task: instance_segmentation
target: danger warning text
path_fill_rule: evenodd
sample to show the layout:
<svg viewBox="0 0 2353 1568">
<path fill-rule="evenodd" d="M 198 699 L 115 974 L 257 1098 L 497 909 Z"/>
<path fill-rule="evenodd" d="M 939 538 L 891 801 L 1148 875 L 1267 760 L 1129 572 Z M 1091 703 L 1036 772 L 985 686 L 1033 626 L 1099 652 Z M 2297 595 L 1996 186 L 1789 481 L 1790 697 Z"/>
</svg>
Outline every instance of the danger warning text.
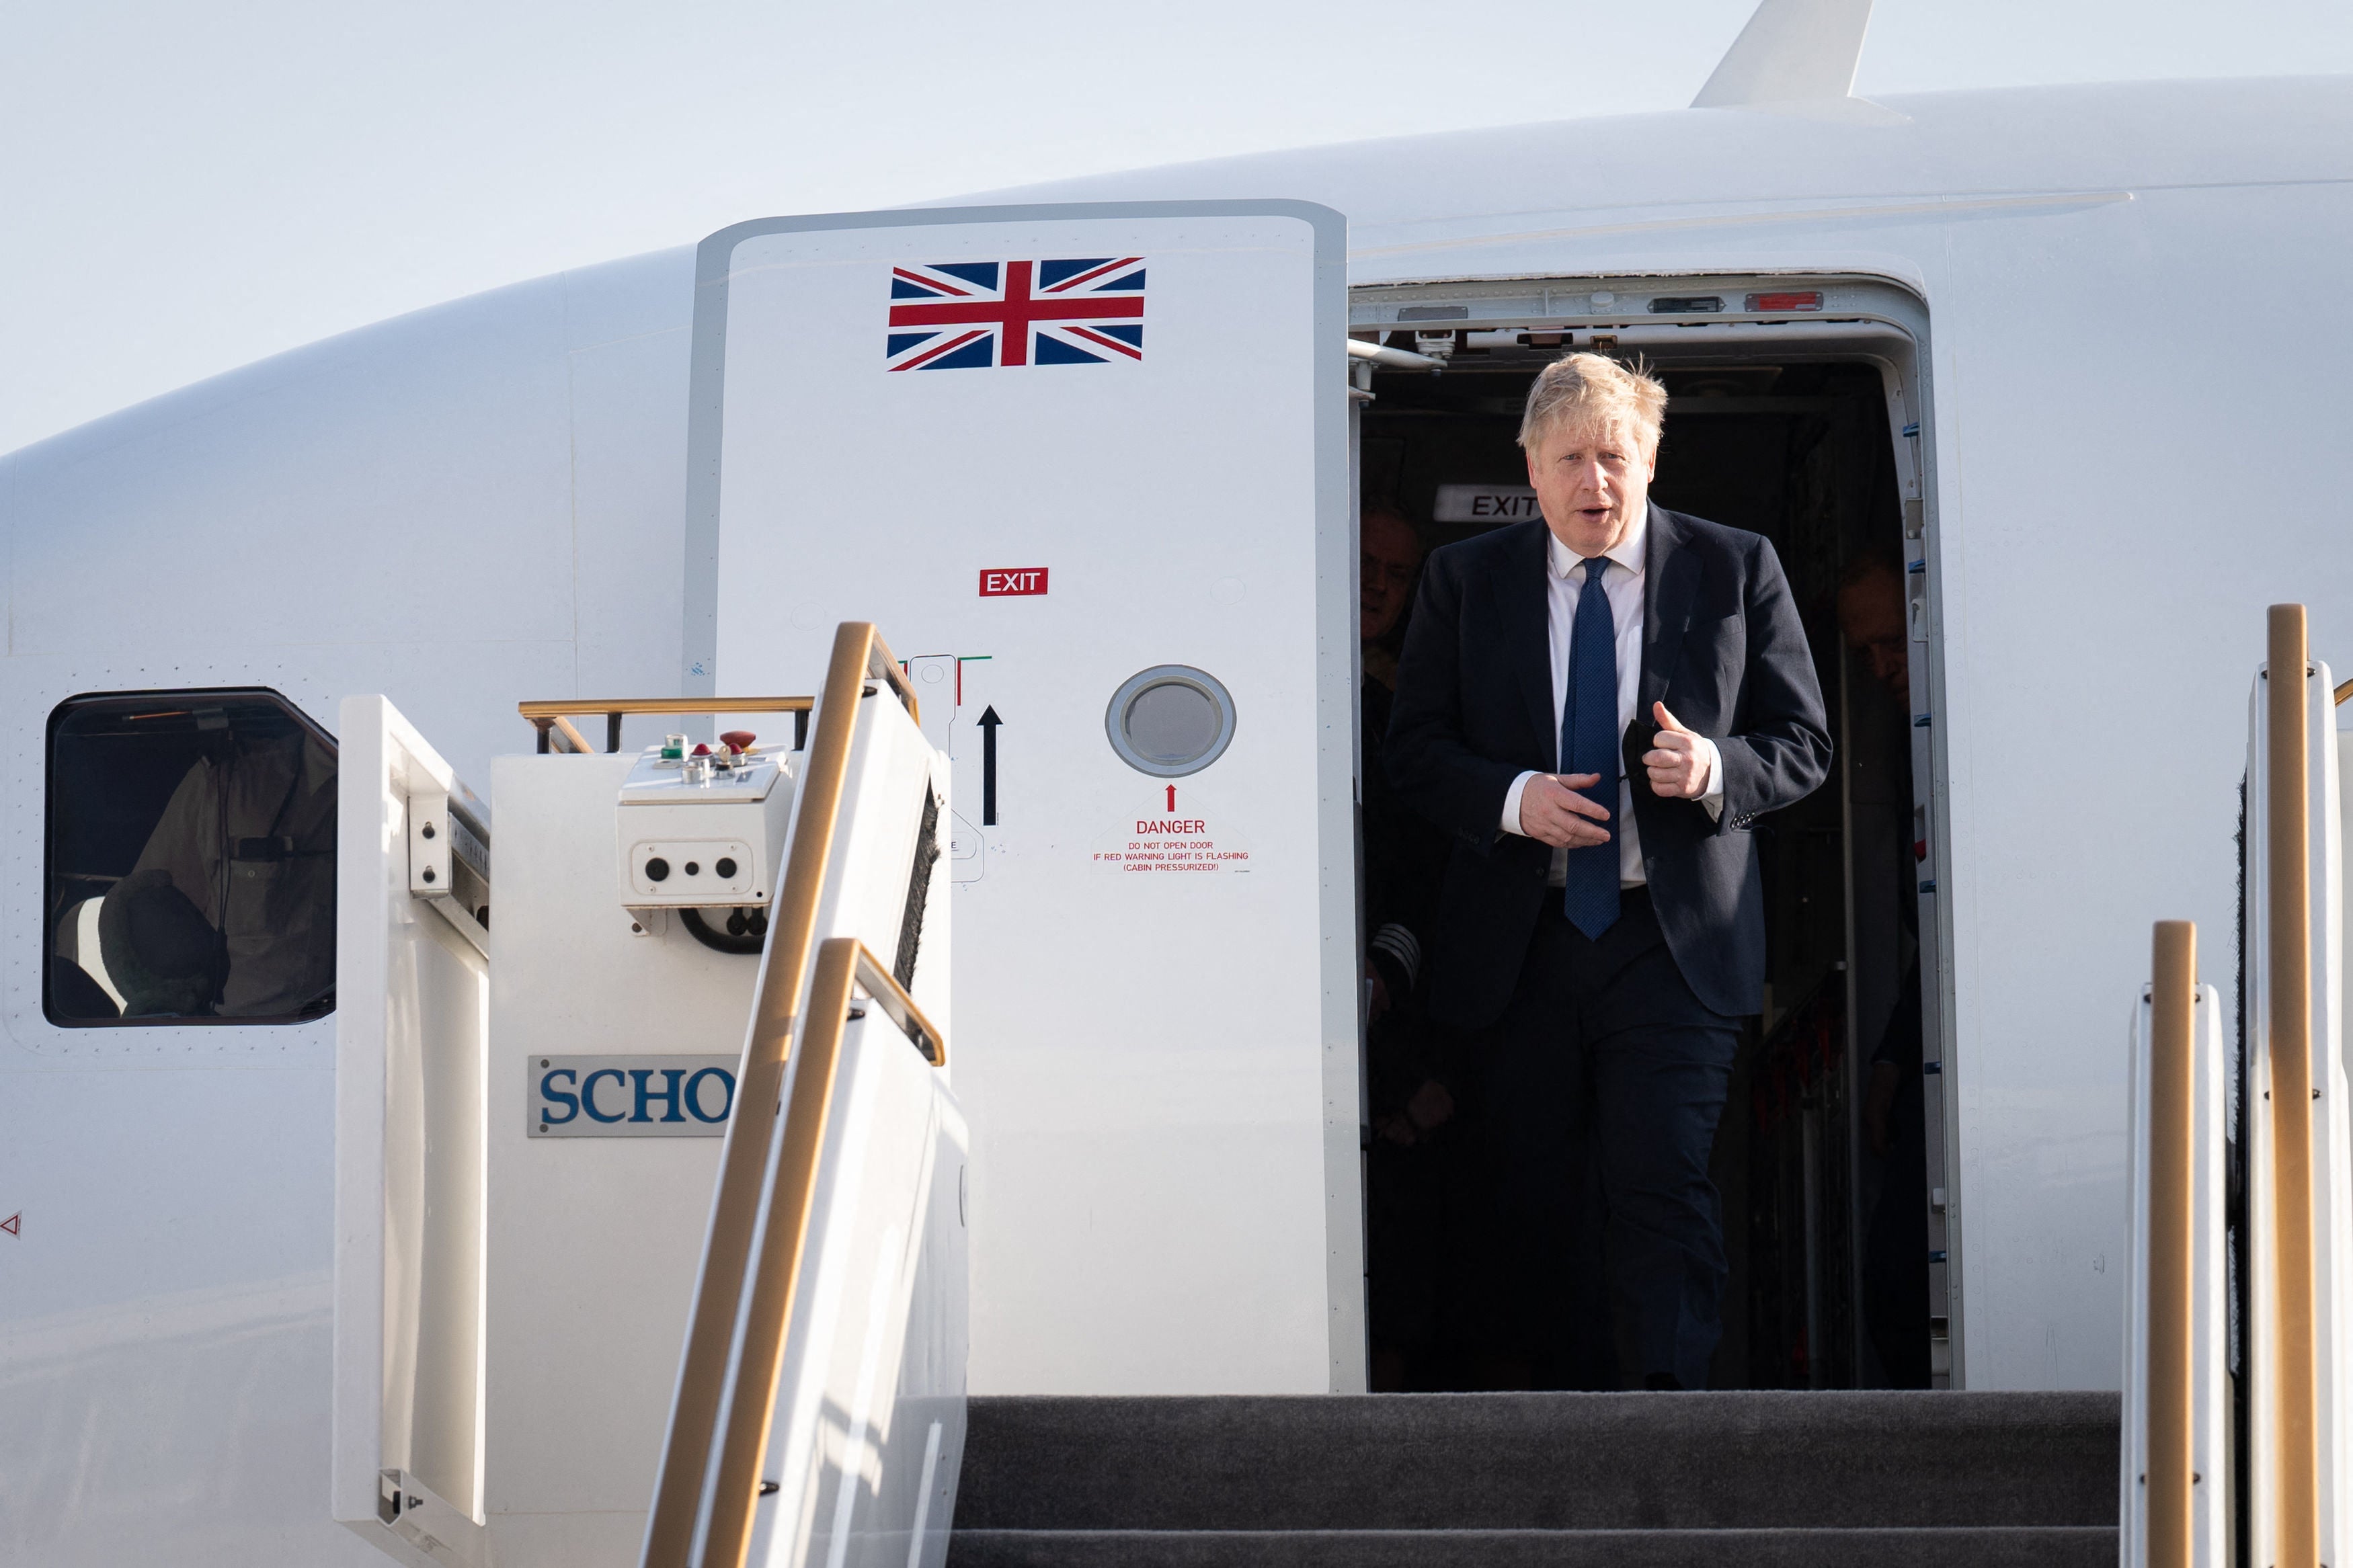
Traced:
<svg viewBox="0 0 2353 1568">
<path fill-rule="evenodd" d="M 1141 818 L 1125 825 L 1133 832 L 1098 842 L 1092 858 L 1097 869 L 1125 874 L 1207 874 L 1248 872 L 1251 868 L 1251 852 L 1229 835 L 1219 833 L 1207 818 L 1161 819 Z"/>
</svg>

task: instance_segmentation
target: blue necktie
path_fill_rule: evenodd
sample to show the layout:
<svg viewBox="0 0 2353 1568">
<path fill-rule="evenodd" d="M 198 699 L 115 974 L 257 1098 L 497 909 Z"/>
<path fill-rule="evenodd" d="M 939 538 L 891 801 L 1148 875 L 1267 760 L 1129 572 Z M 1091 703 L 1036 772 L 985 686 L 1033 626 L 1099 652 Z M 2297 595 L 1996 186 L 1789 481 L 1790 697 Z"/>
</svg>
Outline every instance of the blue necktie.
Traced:
<svg viewBox="0 0 2353 1568">
<path fill-rule="evenodd" d="M 1572 626 L 1567 692 L 1562 713 L 1559 754 L 1562 773 L 1599 773 L 1599 784 L 1580 792 L 1610 812 L 1611 839 L 1600 845 L 1568 849 L 1563 912 L 1588 939 L 1599 940 L 1620 915 L 1620 850 L 1615 833 L 1621 765 L 1618 741 L 1618 678 L 1613 616 L 1603 584 L 1609 561 L 1597 556 L 1585 562 L 1586 574 Z"/>
</svg>

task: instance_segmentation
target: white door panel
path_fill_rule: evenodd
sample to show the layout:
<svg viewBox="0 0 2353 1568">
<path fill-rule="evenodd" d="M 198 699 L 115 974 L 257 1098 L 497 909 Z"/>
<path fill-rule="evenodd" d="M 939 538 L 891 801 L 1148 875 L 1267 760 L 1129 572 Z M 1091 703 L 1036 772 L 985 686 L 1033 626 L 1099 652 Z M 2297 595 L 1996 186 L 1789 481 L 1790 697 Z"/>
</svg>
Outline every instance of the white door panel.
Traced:
<svg viewBox="0 0 2353 1568">
<path fill-rule="evenodd" d="M 1312 1392 L 1364 1383 L 1353 819 L 1355 561 L 1348 485 L 1343 221 L 1324 208 L 1272 202 L 940 210 L 746 224 L 706 240 L 701 263 L 691 443 L 690 575 L 686 658 L 690 690 L 812 690 L 838 620 L 873 618 L 912 658 L 928 734 L 944 738 L 955 766 L 947 852 L 962 931 L 955 963 L 956 1083 L 975 1139 L 973 1374 L 976 1392 Z M 1086 359 L 1011 307 L 1112 261 L 1104 319 L 1134 341 Z M 1166 666 L 1230 705 L 1174 690 L 1138 708 L 1143 742 L 1179 760 L 1166 765 L 1115 750 L 1111 706 L 1125 682 Z M 994 347 L 931 367 L 914 308 L 971 317 Z M 1223 748 L 1185 762 L 1203 723 Z"/>
</svg>

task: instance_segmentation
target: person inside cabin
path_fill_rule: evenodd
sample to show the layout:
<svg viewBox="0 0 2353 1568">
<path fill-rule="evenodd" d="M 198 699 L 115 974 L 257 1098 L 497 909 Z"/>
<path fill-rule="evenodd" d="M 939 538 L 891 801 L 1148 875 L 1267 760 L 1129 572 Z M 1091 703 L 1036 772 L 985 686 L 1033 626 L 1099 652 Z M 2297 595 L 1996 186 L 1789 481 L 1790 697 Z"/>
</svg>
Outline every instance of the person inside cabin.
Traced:
<svg viewBox="0 0 2353 1568">
<path fill-rule="evenodd" d="M 1880 1193 L 1865 1234 L 1862 1280 L 1866 1326 L 1890 1386 L 1925 1389 L 1930 1384 L 1923 1030 L 1915 847 L 1907 843 L 1896 859 L 1904 877 L 1895 900 L 1907 933 L 1909 960 L 1897 1001 L 1872 1059 L 1862 1110 L 1868 1147 L 1882 1163 Z M 1886 699 L 1908 718 L 1911 708 L 1905 580 L 1901 560 L 1892 554 L 1872 553 L 1852 562 L 1842 574 L 1836 603 L 1843 640 L 1867 661 Z"/>
<path fill-rule="evenodd" d="M 1383 763 L 1383 746 L 1390 717 L 1397 665 L 1396 636 L 1409 605 L 1422 554 L 1419 534 L 1402 514 L 1388 507 L 1366 510 L 1360 521 L 1360 633 L 1363 672 L 1361 724 L 1366 928 L 1370 935 L 1366 969 L 1375 1020 L 1417 1014 L 1423 940 L 1443 865 L 1444 845 L 1426 821 L 1398 803 Z M 1414 1131 L 1426 1131 L 1447 1120 L 1451 1108 L 1444 1087 L 1424 1075 L 1397 1085 L 1402 1125 L 1390 1125 L 1385 1135 L 1396 1142 L 1411 1143 Z M 1417 1050 L 1396 1066 L 1419 1066 L 1423 1059 Z"/>
<path fill-rule="evenodd" d="M 1440 1321 L 1447 1203 L 1455 1150 L 1441 1132 L 1453 1117 L 1454 1102 L 1431 1056 L 1432 1037 L 1423 1006 L 1421 953 L 1444 858 L 1445 846 L 1429 824 L 1397 802 L 1381 760 L 1396 676 L 1398 637 L 1422 557 L 1420 539 L 1410 522 L 1391 506 L 1375 505 L 1360 516 L 1361 741 L 1366 984 L 1371 996 L 1367 1045 L 1367 1090 L 1375 1138 L 1368 1159 L 1369 1317 L 1374 1390 L 1402 1391 L 1421 1382 Z"/>
<path fill-rule="evenodd" d="M 336 782 L 334 759 L 301 733 L 258 737 L 231 730 L 187 768 L 129 874 L 108 893 L 100 913 L 99 935 L 105 969 L 125 999 L 124 1016 L 158 1015 L 278 1017 L 312 1014 L 330 999 L 334 982 Z"/>
<path fill-rule="evenodd" d="M 1649 501 L 1667 397 L 1647 370 L 1582 352 L 1548 364 L 1530 387 L 1519 437 L 1542 516 L 1440 548 L 1426 563 L 1401 659 L 1384 762 L 1396 794 L 1452 840 L 1426 955 L 1429 1012 L 1473 1043 L 1476 1097 L 1504 1234 L 1513 1329 L 1538 1387 L 1705 1387 L 1727 1272 L 1710 1155 L 1745 1018 L 1760 1010 L 1766 932 L 1750 825 L 1820 784 L 1832 747 L 1807 638 L 1777 554 L 1765 538 L 1660 508 Z"/>
</svg>

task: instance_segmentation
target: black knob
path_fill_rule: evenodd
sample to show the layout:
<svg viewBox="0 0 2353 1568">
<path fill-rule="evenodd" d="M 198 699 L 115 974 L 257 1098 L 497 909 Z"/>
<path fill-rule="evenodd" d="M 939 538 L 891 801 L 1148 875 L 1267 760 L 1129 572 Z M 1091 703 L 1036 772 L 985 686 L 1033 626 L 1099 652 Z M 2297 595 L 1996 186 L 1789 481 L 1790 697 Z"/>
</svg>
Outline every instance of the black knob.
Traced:
<svg viewBox="0 0 2353 1568">
<path fill-rule="evenodd" d="M 684 870 L 687 875 L 691 876 L 698 875 L 700 870 L 699 863 L 690 861 L 684 864 Z"/>
<path fill-rule="evenodd" d="M 714 863 L 714 872 L 723 879 L 733 879 L 737 874 L 737 863 L 731 858 L 722 858 Z"/>
<path fill-rule="evenodd" d="M 667 879 L 670 874 L 670 868 L 669 862 L 660 857 L 654 857 L 648 859 L 644 868 L 647 879 L 654 882 L 659 882 Z"/>
</svg>

